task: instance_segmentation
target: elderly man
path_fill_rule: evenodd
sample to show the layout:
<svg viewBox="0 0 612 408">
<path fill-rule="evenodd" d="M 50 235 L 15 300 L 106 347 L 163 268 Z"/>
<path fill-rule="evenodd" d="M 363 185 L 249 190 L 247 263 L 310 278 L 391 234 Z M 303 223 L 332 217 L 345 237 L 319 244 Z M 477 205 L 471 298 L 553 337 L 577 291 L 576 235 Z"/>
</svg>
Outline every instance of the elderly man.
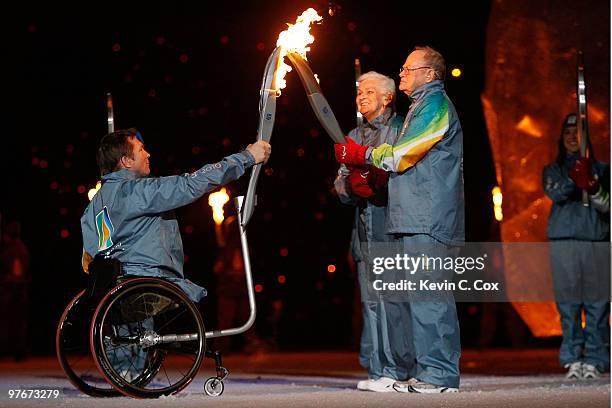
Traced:
<svg viewBox="0 0 612 408">
<path fill-rule="evenodd" d="M 402 247 L 404 252 L 411 254 L 421 253 L 424 249 L 455 255 L 464 241 L 464 207 L 462 161 L 462 130 L 454 107 L 444 91 L 445 63 L 440 53 L 429 47 L 417 47 L 408 57 L 400 70 L 400 88 L 412 101 L 396 143 L 385 143 L 375 148 L 353 142 L 335 145 L 336 158 L 339 163 L 358 166 L 369 165 L 390 172 L 388 187 L 389 198 L 385 233 L 394 234 L 396 243 Z M 428 299 L 402 303 L 411 318 L 403 325 L 397 324 L 390 329 L 402 331 L 412 341 L 416 363 L 412 378 L 394 383 L 396 391 L 427 393 L 457 392 L 459 384 L 460 336 L 455 303 L 451 293 L 441 291 Z M 440 271 L 435 279 L 453 278 Z M 397 336 L 392 331 L 389 336 Z"/>
<path fill-rule="evenodd" d="M 358 167 L 341 165 L 335 183 L 336 190 L 342 202 L 356 207 L 351 246 L 353 258 L 356 263 L 363 310 L 363 326 L 360 347 L 360 364 L 368 370 L 369 379 L 360 381 L 357 386 L 358 390 L 381 392 L 394 392 L 393 385 L 396 380 L 406 378 L 407 370 L 404 366 L 408 363 L 401 360 L 402 350 L 410 349 L 409 339 L 402 336 L 398 338 L 388 338 L 387 327 L 403 317 L 393 312 L 398 311 L 403 312 L 403 308 L 368 299 L 367 290 L 367 269 L 364 259 L 371 243 L 388 241 L 384 228 L 387 192 L 388 173 L 375 167 L 369 166 Z M 350 132 L 349 137 L 362 145 L 375 147 L 385 143 L 394 143 L 402 124 L 402 118 L 396 115 L 394 106 L 395 94 L 395 84 L 393 79 L 372 71 L 359 76 L 356 100 L 357 108 L 365 119 L 364 123 Z"/>
</svg>

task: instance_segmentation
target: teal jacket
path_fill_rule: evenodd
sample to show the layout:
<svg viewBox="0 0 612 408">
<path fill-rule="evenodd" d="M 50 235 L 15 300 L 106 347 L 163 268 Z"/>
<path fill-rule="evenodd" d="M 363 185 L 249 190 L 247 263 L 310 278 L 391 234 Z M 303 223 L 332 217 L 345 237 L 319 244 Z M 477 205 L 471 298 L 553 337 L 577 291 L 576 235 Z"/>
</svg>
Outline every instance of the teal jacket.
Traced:
<svg viewBox="0 0 612 408">
<path fill-rule="evenodd" d="M 389 195 L 386 228 L 387 234 L 426 234 L 448 245 L 461 245 L 465 240 L 465 212 L 463 178 L 463 135 L 460 123 L 455 109 L 445 92 L 443 82 L 439 80 L 435 80 L 414 90 L 410 97 L 412 102 L 397 140 L 368 150 L 366 154 L 368 162 L 391 173 L 388 186 Z"/>
<path fill-rule="evenodd" d="M 545 167 L 543 171 L 543 188 L 545 193 L 553 202 L 548 220 L 547 235 L 550 240 L 567 239 L 595 241 L 602 241 L 609 240 L 610 234 L 609 194 L 610 184 L 610 167 L 603 162 L 597 161 L 593 164 L 593 174 L 600 180 L 600 189 L 597 194 L 589 196 L 590 206 L 584 206 L 582 202 L 582 191 L 578 189 L 568 174 L 578 158 L 578 154 L 567 156 L 561 165 L 555 162 Z"/>
<path fill-rule="evenodd" d="M 228 156 L 219 162 L 207 165 L 194 172 L 175 176 L 152 178 L 141 178 L 127 168 L 103 176 L 103 185 L 86 208 L 81 220 L 84 252 L 93 257 L 99 254 L 117 259 L 122 263 L 124 273 L 128 275 L 153 276 L 167 279 L 177 284 L 196 302 L 206 295 L 205 289 L 185 279 L 183 273 L 183 247 L 178 224 L 173 210 L 193 202 L 209 191 L 239 178 L 255 161 L 250 153 L 245 151 Z"/>
</svg>

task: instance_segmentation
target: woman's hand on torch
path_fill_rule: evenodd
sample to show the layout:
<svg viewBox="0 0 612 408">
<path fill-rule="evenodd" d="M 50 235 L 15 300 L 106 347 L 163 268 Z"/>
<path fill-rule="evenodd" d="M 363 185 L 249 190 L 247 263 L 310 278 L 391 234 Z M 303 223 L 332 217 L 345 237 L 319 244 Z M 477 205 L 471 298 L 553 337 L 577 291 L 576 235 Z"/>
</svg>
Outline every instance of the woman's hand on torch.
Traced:
<svg viewBox="0 0 612 408">
<path fill-rule="evenodd" d="M 263 140 L 259 140 L 253 144 L 249 144 L 246 149 L 253 156 L 255 160 L 256 164 L 263 163 L 265 164 L 268 160 L 271 153 L 271 145 L 267 142 Z"/>
</svg>

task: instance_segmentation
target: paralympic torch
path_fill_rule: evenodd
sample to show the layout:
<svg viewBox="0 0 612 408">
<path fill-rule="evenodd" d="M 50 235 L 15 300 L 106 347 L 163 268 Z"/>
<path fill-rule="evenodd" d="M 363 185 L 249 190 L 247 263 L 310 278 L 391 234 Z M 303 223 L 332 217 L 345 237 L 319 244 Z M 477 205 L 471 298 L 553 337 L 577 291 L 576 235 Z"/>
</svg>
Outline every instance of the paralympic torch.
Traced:
<svg viewBox="0 0 612 408">
<path fill-rule="evenodd" d="M 280 95 L 281 90 L 286 86 L 285 77 L 286 73 L 291 71 L 291 67 L 283 62 L 284 56 L 290 53 L 298 53 L 300 59 L 300 54 L 304 56 L 309 49 L 308 45 L 315 40 L 309 32 L 311 23 L 322 19 L 314 9 L 310 8 L 302 13 L 296 20 L 296 24 L 288 24 L 288 28 L 279 35 L 277 46 L 269 57 L 264 72 L 260 93 L 260 102 L 259 106 L 260 116 L 257 140 L 270 141 L 275 118 L 276 100 Z M 244 229 L 253 214 L 256 203 L 256 188 L 262 164 L 258 164 L 253 169 L 246 195 L 241 207 L 241 224 Z M 314 76 L 310 70 L 310 75 L 314 81 Z"/>
<path fill-rule="evenodd" d="M 291 51 L 287 56 L 296 70 L 307 94 L 308 99 L 313 110 L 319 121 L 324 128 L 335 143 L 346 143 L 345 137 L 336 119 L 334 114 L 322 92 L 321 88 L 307 62 L 300 54 Z"/>
</svg>

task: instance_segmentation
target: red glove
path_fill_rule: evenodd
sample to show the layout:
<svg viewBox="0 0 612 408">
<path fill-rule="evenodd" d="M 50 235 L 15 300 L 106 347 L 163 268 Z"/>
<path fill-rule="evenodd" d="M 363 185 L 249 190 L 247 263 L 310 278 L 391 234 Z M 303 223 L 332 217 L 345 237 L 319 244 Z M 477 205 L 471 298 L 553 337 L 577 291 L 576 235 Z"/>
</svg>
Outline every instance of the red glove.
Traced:
<svg viewBox="0 0 612 408">
<path fill-rule="evenodd" d="M 373 166 L 368 166 L 369 173 L 368 178 L 369 185 L 375 190 L 379 190 L 383 188 L 387 185 L 389 177 L 389 173 L 383 170 Z"/>
<path fill-rule="evenodd" d="M 599 183 L 597 179 L 595 179 L 592 173 L 592 159 L 586 157 L 582 157 L 576 161 L 575 165 L 569 172 L 569 176 L 579 188 L 585 190 L 590 194 L 596 194 L 599 189 Z"/>
<path fill-rule="evenodd" d="M 356 167 L 350 166 L 351 173 L 348 177 L 350 188 L 353 194 L 359 197 L 365 198 L 369 198 L 375 194 L 372 188 L 369 184 L 369 176 L 371 172 L 368 171 L 368 169 L 361 167 Z"/>
<path fill-rule="evenodd" d="M 347 136 L 346 138 L 347 142 L 346 144 L 334 144 L 335 155 L 337 162 L 343 164 L 351 165 L 364 166 L 365 164 L 365 154 L 368 146 L 358 144 L 354 142 L 354 140 Z"/>
</svg>

